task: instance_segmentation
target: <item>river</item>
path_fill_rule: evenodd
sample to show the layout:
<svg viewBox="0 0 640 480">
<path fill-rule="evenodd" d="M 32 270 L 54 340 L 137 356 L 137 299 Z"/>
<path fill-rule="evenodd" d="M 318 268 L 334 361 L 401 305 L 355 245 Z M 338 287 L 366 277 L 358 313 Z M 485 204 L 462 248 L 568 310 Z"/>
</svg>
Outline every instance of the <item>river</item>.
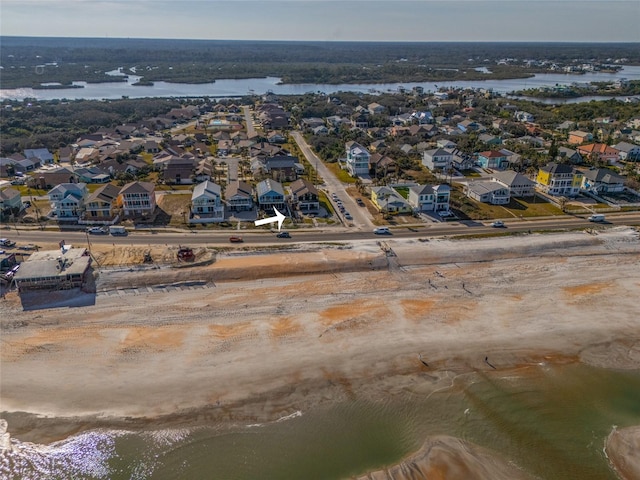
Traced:
<svg viewBox="0 0 640 480">
<path fill-rule="evenodd" d="M 366 396 L 306 411 L 298 411 L 271 423 L 224 425 L 203 422 L 198 428 L 161 430 L 138 433 L 120 430 L 89 430 L 48 446 L 12 441 L 13 450 L 0 452 L 0 477 L 5 478 L 29 478 L 33 480 L 54 478 L 121 479 L 225 478 L 234 480 L 264 478 L 273 479 L 335 479 L 355 476 L 396 463 L 419 448 L 428 436 L 451 435 L 482 446 L 533 475 L 548 480 L 603 480 L 616 478 L 603 451 L 605 439 L 613 428 L 640 424 L 640 372 L 601 369 L 578 364 L 540 365 L 509 373 L 493 372 L 462 375 L 452 380 L 450 388 L 430 394 L 419 389 L 370 398 Z"/>
<path fill-rule="evenodd" d="M 158 97 L 236 97 L 252 94 L 263 94 L 269 91 L 279 95 L 296 95 L 310 92 L 335 93 L 340 91 L 361 92 L 377 92 L 398 91 L 399 87 L 410 89 L 416 86 L 422 87 L 427 91 L 436 91 L 436 84 L 432 82 L 411 83 L 359 84 L 280 84 L 281 79 L 276 77 L 241 79 L 222 79 L 212 83 L 198 84 L 187 84 L 163 82 L 156 82 L 151 86 L 134 86 L 140 77 L 129 76 L 127 82 L 88 84 L 84 82 L 73 82 L 83 88 L 36 90 L 30 88 L 8 89 L 0 89 L 0 100 L 22 100 L 28 98 L 43 100 L 66 99 L 71 100 L 78 99 L 97 100 L 108 99 Z M 640 66 L 627 66 L 615 73 L 587 73 L 583 75 L 561 74 L 536 74 L 533 78 L 520 79 L 438 82 L 437 87 L 485 88 L 504 94 L 512 91 L 544 86 L 569 85 L 574 82 L 585 83 L 596 81 L 613 81 L 620 78 L 631 80 L 640 80 Z M 599 99 L 607 99 L 612 97 L 583 97 L 567 99 L 551 99 L 551 103 L 574 103 Z"/>
</svg>

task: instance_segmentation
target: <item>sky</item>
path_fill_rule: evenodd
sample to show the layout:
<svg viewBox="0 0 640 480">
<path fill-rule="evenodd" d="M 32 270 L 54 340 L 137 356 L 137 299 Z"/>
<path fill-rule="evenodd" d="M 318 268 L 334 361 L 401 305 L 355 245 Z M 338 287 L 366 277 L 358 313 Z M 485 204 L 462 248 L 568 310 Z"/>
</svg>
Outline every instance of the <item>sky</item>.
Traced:
<svg viewBox="0 0 640 480">
<path fill-rule="evenodd" d="M 365 41 L 477 41 L 640 42 L 640 0 L 320 0 L 0 0 L 0 34 L 11 36 L 46 36 L 65 37 L 263 40 Z"/>
</svg>

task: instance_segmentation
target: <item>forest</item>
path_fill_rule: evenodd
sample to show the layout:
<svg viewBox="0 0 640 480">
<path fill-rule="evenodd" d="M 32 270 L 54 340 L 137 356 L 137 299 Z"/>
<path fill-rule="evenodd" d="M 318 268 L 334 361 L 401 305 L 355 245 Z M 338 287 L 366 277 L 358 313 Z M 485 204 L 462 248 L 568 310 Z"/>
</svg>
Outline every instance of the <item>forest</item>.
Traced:
<svg viewBox="0 0 640 480">
<path fill-rule="evenodd" d="M 534 59 L 563 65 L 587 62 L 605 63 L 623 59 L 626 64 L 640 64 L 640 51 L 637 44 L 490 43 L 304 42 L 119 39 L 15 37 L 3 36 L 0 54 L 0 88 L 41 87 L 43 83 L 58 83 L 69 86 L 73 81 L 99 82 L 118 81 L 118 77 L 109 76 L 105 73 L 123 66 L 123 73 L 142 76 L 141 82 L 167 81 L 182 83 L 206 83 L 225 78 L 280 77 L 284 83 L 371 83 L 518 78 L 524 78 L 547 69 L 546 64 L 524 61 Z M 480 66 L 491 66 L 489 74 L 475 71 Z M 502 59 L 510 59 L 503 65 L 495 64 Z"/>
</svg>

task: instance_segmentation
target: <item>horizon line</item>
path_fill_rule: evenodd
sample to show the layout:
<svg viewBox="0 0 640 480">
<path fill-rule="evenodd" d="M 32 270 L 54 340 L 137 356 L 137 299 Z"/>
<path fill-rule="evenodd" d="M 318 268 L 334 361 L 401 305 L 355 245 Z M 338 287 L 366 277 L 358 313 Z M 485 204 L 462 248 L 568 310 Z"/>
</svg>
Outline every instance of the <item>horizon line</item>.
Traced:
<svg viewBox="0 0 640 480">
<path fill-rule="evenodd" d="M 8 38 L 43 39 L 47 38 L 66 39 L 116 40 L 186 41 L 217 42 L 263 42 L 300 43 L 387 43 L 422 44 L 435 43 L 468 44 L 508 43 L 513 44 L 640 44 L 640 41 L 628 41 L 621 40 L 603 41 L 581 40 L 466 40 L 357 40 L 337 40 L 315 39 L 294 40 L 290 39 L 232 39 L 180 38 L 144 37 L 114 37 L 110 36 L 98 37 L 72 36 L 32 35 L 4 35 L 0 34 L 0 38 Z"/>
</svg>

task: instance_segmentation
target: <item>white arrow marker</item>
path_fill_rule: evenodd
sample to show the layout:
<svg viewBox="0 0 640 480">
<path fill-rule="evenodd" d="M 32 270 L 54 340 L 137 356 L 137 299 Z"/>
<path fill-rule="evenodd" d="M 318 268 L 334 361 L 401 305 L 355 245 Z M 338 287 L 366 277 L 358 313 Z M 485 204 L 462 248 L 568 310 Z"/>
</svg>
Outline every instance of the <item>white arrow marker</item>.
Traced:
<svg viewBox="0 0 640 480">
<path fill-rule="evenodd" d="M 255 226 L 259 226 L 271 223 L 278 222 L 278 230 L 280 231 L 282 224 L 286 217 L 286 216 L 281 213 L 274 207 L 274 210 L 276 214 L 276 216 L 270 217 L 263 219 L 257 220 L 254 222 Z"/>
</svg>

